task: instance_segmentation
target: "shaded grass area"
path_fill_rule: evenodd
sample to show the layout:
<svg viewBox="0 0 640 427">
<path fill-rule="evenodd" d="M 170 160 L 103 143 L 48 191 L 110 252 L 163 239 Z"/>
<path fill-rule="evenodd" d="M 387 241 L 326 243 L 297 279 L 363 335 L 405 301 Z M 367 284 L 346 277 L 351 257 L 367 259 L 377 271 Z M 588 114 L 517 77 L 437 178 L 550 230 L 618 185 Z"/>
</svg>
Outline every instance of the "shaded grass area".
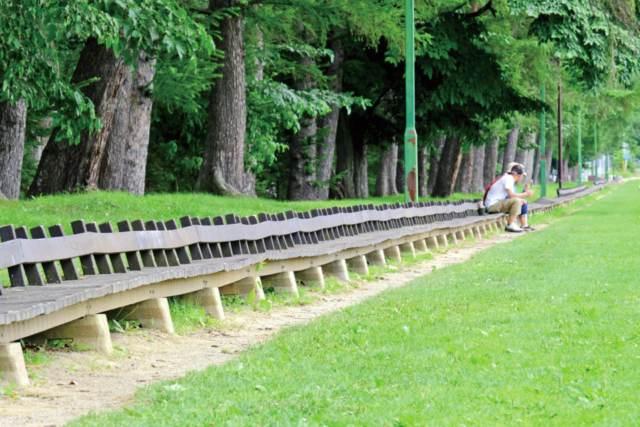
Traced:
<svg viewBox="0 0 640 427">
<path fill-rule="evenodd" d="M 640 324 L 637 279 L 640 275 L 637 235 L 640 231 L 640 203 L 633 182 L 554 225 L 477 254 L 472 260 L 435 271 L 404 286 L 308 324 L 289 328 L 264 345 L 258 345 L 227 364 L 188 374 L 175 388 L 165 381 L 141 390 L 136 403 L 125 410 L 84 417 L 72 422 L 72 426 L 127 425 L 328 426 L 367 425 L 394 426 L 442 425 L 636 425 L 639 415 L 638 331 Z"/>
</svg>

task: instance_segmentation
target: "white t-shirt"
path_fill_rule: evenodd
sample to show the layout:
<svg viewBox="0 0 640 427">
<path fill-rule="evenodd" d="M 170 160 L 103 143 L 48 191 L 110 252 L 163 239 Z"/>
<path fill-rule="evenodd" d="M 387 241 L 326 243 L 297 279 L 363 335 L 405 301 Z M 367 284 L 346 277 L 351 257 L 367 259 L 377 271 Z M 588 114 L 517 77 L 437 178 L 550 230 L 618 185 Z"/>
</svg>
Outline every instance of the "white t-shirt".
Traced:
<svg viewBox="0 0 640 427">
<path fill-rule="evenodd" d="M 507 189 L 515 192 L 514 187 L 515 182 L 514 177 L 510 174 L 506 174 L 493 184 L 488 193 L 486 199 L 485 206 L 488 207 L 507 198 L 508 194 Z"/>
</svg>

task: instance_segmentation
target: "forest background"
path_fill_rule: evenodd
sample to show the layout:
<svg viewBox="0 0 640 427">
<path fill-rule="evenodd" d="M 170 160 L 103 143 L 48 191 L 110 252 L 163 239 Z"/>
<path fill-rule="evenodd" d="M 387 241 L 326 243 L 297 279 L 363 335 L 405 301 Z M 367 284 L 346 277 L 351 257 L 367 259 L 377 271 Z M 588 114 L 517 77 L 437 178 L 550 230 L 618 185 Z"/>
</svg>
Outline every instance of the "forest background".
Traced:
<svg viewBox="0 0 640 427">
<path fill-rule="evenodd" d="M 0 196 L 13 199 L 96 190 L 126 191 L 135 194 L 183 192 L 204 192 L 222 195 L 250 195 L 281 200 L 359 199 L 403 193 L 404 181 L 402 136 L 404 132 L 404 2 L 399 0 L 78 0 L 0 0 Z M 611 154 L 616 170 L 623 166 L 622 142 L 628 142 L 633 159 L 640 157 L 640 79 L 639 2 L 635 0 L 416 0 L 416 117 L 419 140 L 419 192 L 421 197 L 480 192 L 512 161 L 523 163 L 537 183 L 541 158 L 546 158 L 549 171 L 558 168 L 558 88 L 562 87 L 562 131 L 565 181 L 576 180 L 578 131 L 582 133 L 584 165 L 600 154 Z M 545 112 L 547 151 L 540 151 L 540 113 Z M 546 88 L 546 104 L 539 99 L 542 87 Z"/>
</svg>

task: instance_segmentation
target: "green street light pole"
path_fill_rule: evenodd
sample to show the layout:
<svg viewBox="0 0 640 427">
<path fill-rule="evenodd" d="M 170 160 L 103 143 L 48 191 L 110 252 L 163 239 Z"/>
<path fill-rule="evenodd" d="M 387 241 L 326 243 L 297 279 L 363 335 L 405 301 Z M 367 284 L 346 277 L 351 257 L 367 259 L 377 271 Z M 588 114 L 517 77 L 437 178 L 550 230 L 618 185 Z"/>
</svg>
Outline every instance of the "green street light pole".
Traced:
<svg viewBox="0 0 640 427">
<path fill-rule="evenodd" d="M 414 18 L 414 0 L 406 0 L 406 78 L 406 128 L 404 137 L 405 159 L 405 184 L 404 199 L 405 203 L 411 202 L 418 203 L 417 184 L 418 180 L 417 159 L 417 133 L 415 127 L 415 77 Z"/>
<path fill-rule="evenodd" d="M 582 185 L 582 163 L 581 142 L 581 110 L 579 111 L 578 122 L 578 186 Z"/>
<path fill-rule="evenodd" d="M 545 143 L 545 112 L 543 109 L 541 113 L 540 136 L 540 151 L 541 155 L 540 168 L 540 176 L 541 190 L 540 197 L 546 197 L 546 186 L 547 182 L 546 171 Z M 545 100 L 545 89 L 543 85 L 541 88 L 541 100 L 544 104 Z"/>
<path fill-rule="evenodd" d="M 594 182 L 598 180 L 598 175 L 597 154 L 597 123 L 594 123 L 594 169 L 595 175 Z"/>
</svg>

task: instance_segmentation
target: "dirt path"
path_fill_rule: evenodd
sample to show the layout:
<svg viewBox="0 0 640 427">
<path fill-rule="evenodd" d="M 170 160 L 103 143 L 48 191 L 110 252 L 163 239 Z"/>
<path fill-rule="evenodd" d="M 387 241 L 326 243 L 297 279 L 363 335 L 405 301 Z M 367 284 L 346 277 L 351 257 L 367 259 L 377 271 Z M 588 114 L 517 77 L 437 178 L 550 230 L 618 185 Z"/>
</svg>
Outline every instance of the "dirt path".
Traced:
<svg viewBox="0 0 640 427">
<path fill-rule="evenodd" d="M 151 330 L 127 334 L 113 333 L 112 338 L 116 350 L 109 358 L 92 352 L 46 352 L 55 358 L 41 369 L 34 368 L 38 385 L 20 391 L 20 396 L 12 398 L 0 397 L 0 426 L 60 426 L 72 419 L 88 412 L 121 408 L 136 392 L 138 388 L 153 381 L 176 379 L 189 371 L 202 369 L 209 365 L 224 363 L 236 357 L 237 353 L 256 343 L 265 341 L 283 327 L 309 322 L 319 316 L 352 305 L 386 290 L 401 286 L 416 278 L 430 273 L 435 265 L 438 269 L 470 259 L 477 252 L 500 243 L 506 242 L 523 234 L 498 233 L 489 238 L 482 238 L 475 242 L 466 242 L 462 247 L 450 249 L 444 253 L 436 253 L 433 260 L 402 269 L 398 272 L 385 275 L 383 279 L 376 282 L 359 282 L 359 288 L 348 292 L 325 296 L 315 303 L 299 307 L 282 307 L 265 314 L 246 310 L 239 313 L 227 312 L 227 322 L 235 327 L 219 329 L 202 329 L 186 335 L 168 334 Z"/>
</svg>

